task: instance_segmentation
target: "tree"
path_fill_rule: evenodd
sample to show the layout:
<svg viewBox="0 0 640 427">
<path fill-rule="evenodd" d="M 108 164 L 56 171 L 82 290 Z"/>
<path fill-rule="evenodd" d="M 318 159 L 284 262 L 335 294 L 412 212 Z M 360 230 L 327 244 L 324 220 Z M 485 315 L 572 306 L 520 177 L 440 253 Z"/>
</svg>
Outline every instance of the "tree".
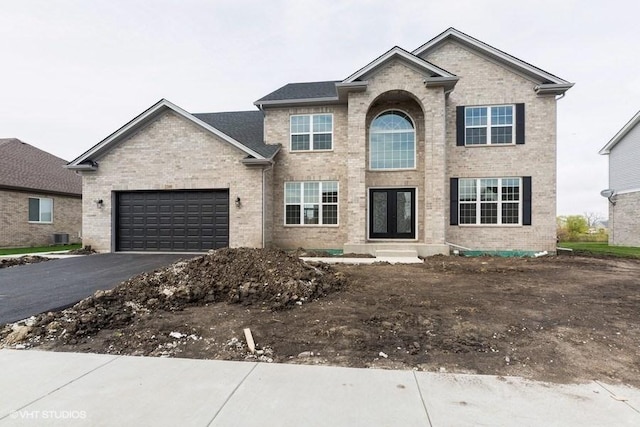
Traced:
<svg viewBox="0 0 640 427">
<path fill-rule="evenodd" d="M 572 215 L 566 217 L 566 229 L 570 237 L 577 237 L 578 235 L 586 233 L 589 229 L 589 225 L 587 220 L 584 216 L 580 215 Z"/>
<path fill-rule="evenodd" d="M 589 229 L 594 228 L 595 228 L 596 224 L 604 219 L 604 218 L 601 214 L 594 212 L 585 212 L 583 215 L 587 222 L 588 227 Z"/>
</svg>

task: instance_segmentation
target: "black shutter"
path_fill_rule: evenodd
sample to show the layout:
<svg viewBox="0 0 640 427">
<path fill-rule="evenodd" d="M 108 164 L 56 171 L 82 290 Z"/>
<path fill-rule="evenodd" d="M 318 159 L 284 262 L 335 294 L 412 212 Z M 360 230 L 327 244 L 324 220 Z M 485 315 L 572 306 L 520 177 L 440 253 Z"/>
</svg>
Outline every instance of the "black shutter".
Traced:
<svg viewBox="0 0 640 427">
<path fill-rule="evenodd" d="M 532 180 L 530 176 L 526 177 L 522 177 L 522 181 L 523 209 L 522 208 L 523 213 L 522 224 L 525 225 L 532 225 Z"/>
<path fill-rule="evenodd" d="M 450 225 L 458 225 L 459 221 L 458 208 L 458 178 L 450 178 Z"/>
<path fill-rule="evenodd" d="M 456 109 L 456 146 L 465 146 L 465 106 L 457 106 Z"/>
<path fill-rule="evenodd" d="M 525 144 L 525 104 L 520 103 L 515 105 L 516 121 L 516 144 Z"/>
</svg>

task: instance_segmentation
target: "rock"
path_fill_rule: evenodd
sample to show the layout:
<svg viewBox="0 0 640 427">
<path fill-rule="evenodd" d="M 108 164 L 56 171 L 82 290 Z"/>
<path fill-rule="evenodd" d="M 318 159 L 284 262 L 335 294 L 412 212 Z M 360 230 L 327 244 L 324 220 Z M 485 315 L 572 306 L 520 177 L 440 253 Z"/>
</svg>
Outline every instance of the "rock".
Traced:
<svg viewBox="0 0 640 427">
<path fill-rule="evenodd" d="M 173 338 L 180 339 L 187 335 L 177 332 L 172 332 L 168 335 Z"/>
<path fill-rule="evenodd" d="M 384 353 L 385 352 L 380 351 L 378 355 L 381 357 L 386 359 L 387 357 L 388 359 L 388 354 Z"/>
<path fill-rule="evenodd" d="M 20 326 L 13 328 L 13 332 L 11 332 L 4 340 L 6 345 L 10 345 L 18 343 L 25 340 L 32 328 L 31 326 Z"/>
<path fill-rule="evenodd" d="M 298 354 L 299 359 L 300 358 L 304 358 L 313 357 L 314 355 L 315 354 L 311 351 L 305 351 Z"/>
</svg>

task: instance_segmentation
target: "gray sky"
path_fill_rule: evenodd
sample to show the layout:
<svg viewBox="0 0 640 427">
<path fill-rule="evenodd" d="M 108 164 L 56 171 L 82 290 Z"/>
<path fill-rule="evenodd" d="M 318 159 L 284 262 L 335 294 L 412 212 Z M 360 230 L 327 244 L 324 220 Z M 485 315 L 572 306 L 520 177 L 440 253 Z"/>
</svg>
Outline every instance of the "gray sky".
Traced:
<svg viewBox="0 0 640 427">
<path fill-rule="evenodd" d="M 219 0 L 38 0 L 3 1 L 0 10 L 0 137 L 14 137 L 71 161 L 163 97 L 192 113 L 249 110 L 257 99 L 289 82 L 343 79 L 395 45 L 412 50 L 451 26 L 576 84 L 558 104 L 558 214 L 607 213 L 607 202 L 598 193 L 607 186 L 607 157 L 596 154 L 640 108 L 640 63 L 637 46 L 640 34 L 637 18 L 640 7 L 636 0 L 597 2 L 591 0 L 471 1 L 395 1 L 272 0 L 266 1 Z"/>
</svg>

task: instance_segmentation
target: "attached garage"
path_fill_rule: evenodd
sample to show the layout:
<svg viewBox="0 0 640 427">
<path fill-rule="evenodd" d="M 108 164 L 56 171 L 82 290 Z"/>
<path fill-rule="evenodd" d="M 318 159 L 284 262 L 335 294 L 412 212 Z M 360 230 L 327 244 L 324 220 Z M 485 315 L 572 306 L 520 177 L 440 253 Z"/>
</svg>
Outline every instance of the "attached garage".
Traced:
<svg viewBox="0 0 640 427">
<path fill-rule="evenodd" d="M 158 251 L 167 252 L 171 251 L 200 252 L 229 246 L 229 190 L 186 190 L 184 191 L 147 191 L 117 192 L 115 198 L 116 206 L 115 233 L 116 251 Z"/>
</svg>

